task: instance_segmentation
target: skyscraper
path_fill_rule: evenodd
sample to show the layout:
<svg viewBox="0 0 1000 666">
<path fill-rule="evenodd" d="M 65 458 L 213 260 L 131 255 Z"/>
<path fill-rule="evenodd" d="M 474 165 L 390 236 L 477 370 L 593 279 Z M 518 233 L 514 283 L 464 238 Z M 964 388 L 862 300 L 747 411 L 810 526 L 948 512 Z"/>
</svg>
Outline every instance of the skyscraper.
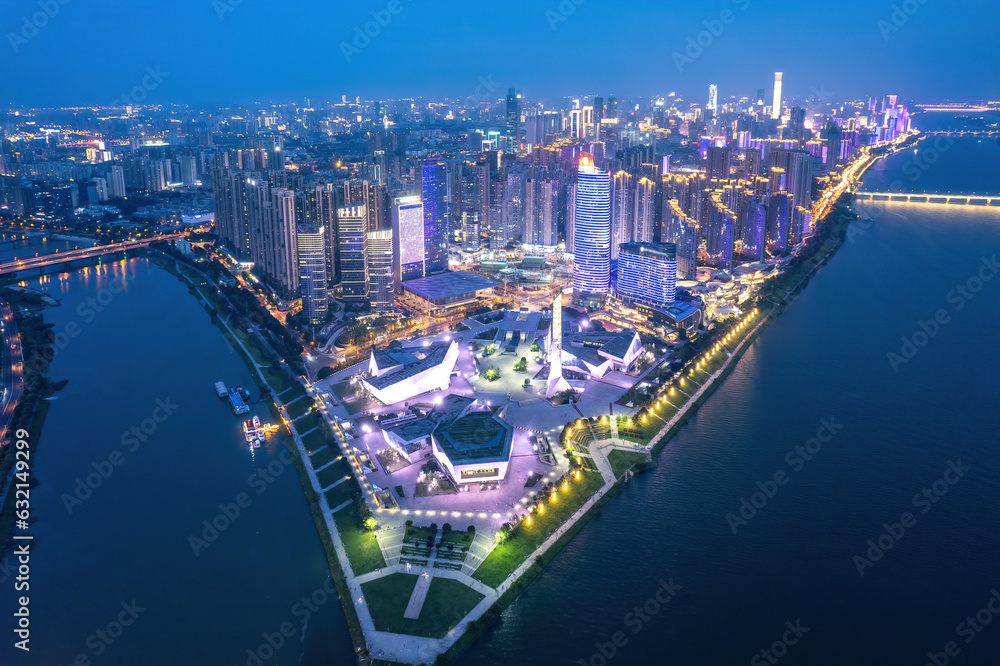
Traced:
<svg viewBox="0 0 1000 666">
<path fill-rule="evenodd" d="M 507 150 L 511 152 L 516 152 L 519 141 L 520 101 L 515 88 L 510 88 L 506 98 L 506 128 Z"/>
<path fill-rule="evenodd" d="M 775 72 L 774 84 L 773 103 L 771 115 L 771 119 L 780 119 L 781 115 L 782 93 L 782 72 Z"/>
<path fill-rule="evenodd" d="M 611 196 L 610 173 L 597 168 L 589 155 L 583 155 L 579 162 L 575 202 L 573 245 L 575 258 L 573 273 L 574 302 L 595 306 L 604 300 L 610 289 L 610 251 L 611 237 L 610 200 Z"/>
<path fill-rule="evenodd" d="M 250 235 L 254 272 L 273 288 L 278 297 L 283 300 L 292 300 L 298 295 L 299 283 L 297 264 L 297 257 L 295 197 L 293 191 L 285 188 L 272 188 L 270 201 L 264 201 L 264 208 L 259 215 L 254 217 Z"/>
<path fill-rule="evenodd" d="M 557 242 L 558 198 L 558 183 L 552 179 L 547 178 L 526 181 L 526 189 L 525 214 L 527 229 L 524 241 L 529 244 L 545 246 L 555 246 Z"/>
<path fill-rule="evenodd" d="M 842 137 L 842 129 L 835 123 L 830 123 L 827 129 L 828 133 L 827 144 L 827 155 L 826 166 L 828 171 L 835 169 L 840 160 Z"/>
<path fill-rule="evenodd" d="M 393 310 L 394 304 L 394 266 L 393 229 L 386 228 L 367 232 L 367 263 L 370 305 L 373 312 L 385 312 Z"/>
<path fill-rule="evenodd" d="M 302 304 L 302 315 L 311 325 L 319 325 L 326 319 L 328 312 L 327 267 L 328 244 L 326 238 L 327 229 L 323 226 L 311 225 L 299 225 L 297 229 L 297 246 L 299 278 Z"/>
<path fill-rule="evenodd" d="M 367 213 L 365 205 L 353 205 L 337 209 L 338 238 L 341 270 L 342 296 L 344 301 L 353 303 L 368 302 L 369 296 L 369 289 L 367 269 Z"/>
<path fill-rule="evenodd" d="M 708 102 L 705 109 L 713 112 L 717 111 L 718 105 L 718 88 L 716 84 L 710 84 L 709 89 L 709 95 Z"/>
<path fill-rule="evenodd" d="M 616 290 L 619 298 L 626 302 L 637 301 L 653 305 L 670 305 L 675 301 L 677 271 L 676 248 L 673 243 L 627 243 L 620 246 Z"/>
<path fill-rule="evenodd" d="M 425 237 L 423 204 L 420 197 L 414 196 L 398 197 L 393 201 L 392 214 L 393 270 L 396 287 L 402 282 L 411 279 L 425 277 Z"/>
<path fill-rule="evenodd" d="M 709 146 L 707 154 L 707 165 L 706 174 L 709 179 L 728 180 L 731 174 L 732 153 L 729 147 Z"/>
<path fill-rule="evenodd" d="M 423 224 L 424 241 L 425 273 L 430 274 L 445 272 L 448 268 L 447 240 L 448 220 L 447 179 L 447 167 L 444 162 L 436 161 L 423 162 L 421 174 L 421 187 L 424 219 Z"/>
</svg>

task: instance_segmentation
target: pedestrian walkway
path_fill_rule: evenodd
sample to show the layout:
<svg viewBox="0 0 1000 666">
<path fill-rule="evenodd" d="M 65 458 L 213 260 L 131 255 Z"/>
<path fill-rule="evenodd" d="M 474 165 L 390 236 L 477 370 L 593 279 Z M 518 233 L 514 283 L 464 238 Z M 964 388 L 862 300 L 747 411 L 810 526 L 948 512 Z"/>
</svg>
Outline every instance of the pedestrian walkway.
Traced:
<svg viewBox="0 0 1000 666">
<path fill-rule="evenodd" d="M 430 573 L 424 572 L 419 576 L 403 615 L 407 619 L 418 619 L 430 586 L 432 577 Z"/>
</svg>

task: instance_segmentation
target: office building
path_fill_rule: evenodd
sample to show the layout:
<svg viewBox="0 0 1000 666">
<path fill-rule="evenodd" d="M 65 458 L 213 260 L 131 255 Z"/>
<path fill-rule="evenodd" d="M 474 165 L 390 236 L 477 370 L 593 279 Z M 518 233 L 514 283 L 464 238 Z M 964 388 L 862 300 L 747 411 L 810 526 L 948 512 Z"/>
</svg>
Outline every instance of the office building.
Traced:
<svg viewBox="0 0 1000 666">
<path fill-rule="evenodd" d="M 394 269 L 394 281 L 396 286 L 407 280 L 425 276 L 425 237 L 423 203 L 418 195 L 395 198 L 392 208 L 392 233 Z"/>
<path fill-rule="evenodd" d="M 367 264 L 368 214 L 365 205 L 351 205 L 337 209 L 337 221 L 342 291 L 343 301 L 350 303 L 369 303 L 369 290 Z"/>
<path fill-rule="evenodd" d="M 393 310 L 394 304 L 394 266 L 393 229 L 381 229 L 367 232 L 367 261 L 369 300 L 372 312 L 388 312 Z"/>
<path fill-rule="evenodd" d="M 611 180 L 609 172 L 598 169 L 589 155 L 583 155 L 579 163 L 576 189 L 573 228 L 574 267 L 573 274 L 574 302 L 589 305 L 596 305 L 602 302 L 610 290 L 611 228 Z"/>
<path fill-rule="evenodd" d="M 297 229 L 297 255 L 302 307 L 302 316 L 310 325 L 321 325 L 328 315 L 328 288 L 327 267 L 328 255 L 327 230 L 324 226 L 310 225 L 299 225 Z"/>
<path fill-rule="evenodd" d="M 425 274 L 431 274 L 442 272 L 448 269 L 447 239 L 448 223 L 447 166 L 443 161 L 423 162 L 421 174 L 421 188 L 424 220 L 423 224 L 424 242 Z"/>
<path fill-rule="evenodd" d="M 621 246 L 619 251 L 617 283 L 616 288 L 618 297 L 625 302 L 642 302 L 654 305 L 669 305 L 675 301 L 677 273 L 676 246 L 671 243 L 626 243 Z"/>
<path fill-rule="evenodd" d="M 780 119 L 781 115 L 782 95 L 782 72 L 776 72 L 774 79 L 773 106 L 772 104 L 771 118 L 775 120 Z"/>
</svg>

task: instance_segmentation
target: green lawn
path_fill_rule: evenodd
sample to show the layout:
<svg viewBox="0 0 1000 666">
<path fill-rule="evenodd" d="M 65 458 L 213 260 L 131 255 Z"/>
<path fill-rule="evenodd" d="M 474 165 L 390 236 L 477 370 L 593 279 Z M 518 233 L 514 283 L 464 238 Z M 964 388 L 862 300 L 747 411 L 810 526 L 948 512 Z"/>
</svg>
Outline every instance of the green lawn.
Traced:
<svg viewBox="0 0 1000 666">
<path fill-rule="evenodd" d="M 267 381 L 278 395 L 291 388 L 299 388 L 294 394 L 302 394 L 304 391 L 299 383 L 292 378 L 289 373 L 278 367 L 270 366 L 266 367 L 262 367 L 261 371 Z M 291 392 L 282 396 L 282 400 L 286 402 L 295 396 Z"/>
<path fill-rule="evenodd" d="M 453 530 L 443 535 L 442 539 L 442 543 L 445 544 L 451 543 L 458 548 L 471 546 L 474 536 L 466 531 L 458 531 L 453 529 Z"/>
<path fill-rule="evenodd" d="M 322 423 L 322 417 L 316 410 L 294 421 L 294 427 L 298 433 L 306 433 L 312 431 Z"/>
<path fill-rule="evenodd" d="M 350 467 L 346 460 L 343 459 L 329 466 L 317 473 L 317 478 L 320 484 L 320 488 L 324 488 L 351 474 Z"/>
<path fill-rule="evenodd" d="M 339 449 L 334 445 L 332 446 L 327 446 L 317 453 L 310 455 L 311 462 L 314 468 L 318 468 L 326 464 L 335 458 L 340 454 Z M 311 438 L 313 434 L 319 433 L 313 433 L 303 441 L 307 444 L 307 450 L 314 451 L 322 446 L 322 436 L 320 433 L 320 442 L 318 446 L 312 447 L 308 446 L 309 442 L 307 440 Z"/>
<path fill-rule="evenodd" d="M 557 502 L 546 505 L 544 514 L 533 514 L 531 525 L 522 524 L 507 542 L 494 548 L 472 576 L 492 587 L 496 587 L 516 568 L 549 536 L 592 496 L 605 483 L 599 473 L 583 472 L 580 480 L 570 482 L 570 486 L 568 492 L 559 492 Z"/>
<path fill-rule="evenodd" d="M 413 574 L 397 573 L 362 584 L 362 590 L 376 629 L 382 631 L 434 638 L 442 638 L 483 599 L 483 595 L 453 579 L 433 577 L 418 619 L 407 619 L 402 617 L 418 578 Z"/>
<path fill-rule="evenodd" d="M 351 487 L 349 483 L 345 481 L 325 493 L 325 496 L 331 509 L 335 508 L 347 501 L 352 500 L 350 489 Z"/>
<path fill-rule="evenodd" d="M 646 421 L 644 424 L 641 417 L 633 418 L 631 427 L 627 426 L 627 421 L 622 421 L 618 423 L 619 433 L 619 437 L 624 440 L 635 442 L 642 444 L 647 444 L 665 425 L 664 421 L 659 417 L 666 410 L 663 408 L 657 410 L 657 416 L 645 415 Z"/>
<path fill-rule="evenodd" d="M 312 452 L 317 450 L 328 444 L 331 449 L 339 454 L 339 450 L 337 444 L 333 441 L 328 441 L 322 431 L 316 430 L 301 438 L 307 451 Z"/>
<path fill-rule="evenodd" d="M 411 525 L 406 527 L 404 538 L 404 541 L 411 541 L 426 542 L 429 538 L 434 538 L 436 532 L 431 530 L 429 526 L 421 526 Z"/>
<path fill-rule="evenodd" d="M 616 478 L 620 477 L 625 470 L 635 465 L 643 463 L 648 460 L 648 456 L 644 453 L 620 450 L 613 450 L 608 456 L 609 463 L 611 464 L 613 472 Z"/>
<path fill-rule="evenodd" d="M 290 404 L 287 404 L 292 401 L 285 401 L 286 409 L 290 419 L 295 420 L 304 415 L 314 404 L 312 400 L 307 396 L 303 397 L 300 397 Z M 295 429 L 299 430 L 299 425 L 297 424 Z"/>
<path fill-rule="evenodd" d="M 353 504 L 333 514 L 337 529 L 343 542 L 354 573 L 358 575 L 371 572 L 386 566 L 380 547 L 374 534 L 363 527 L 356 508 Z"/>
</svg>

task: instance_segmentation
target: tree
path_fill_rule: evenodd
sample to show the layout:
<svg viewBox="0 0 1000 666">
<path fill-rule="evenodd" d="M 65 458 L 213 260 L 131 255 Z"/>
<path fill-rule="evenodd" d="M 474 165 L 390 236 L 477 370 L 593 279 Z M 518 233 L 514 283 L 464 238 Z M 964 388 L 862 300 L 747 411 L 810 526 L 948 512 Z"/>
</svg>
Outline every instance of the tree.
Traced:
<svg viewBox="0 0 1000 666">
<path fill-rule="evenodd" d="M 475 534 L 475 526 L 473 525 L 469 525 L 467 529 L 468 533 L 471 534 Z"/>
<path fill-rule="evenodd" d="M 452 529 L 452 527 L 450 523 L 446 523 L 442 526 L 442 530 L 444 534 L 445 534 L 449 533 Z"/>
<path fill-rule="evenodd" d="M 526 388 L 531 386 L 531 379 L 529 378 L 525 378 L 524 383 L 524 385 Z"/>
<path fill-rule="evenodd" d="M 523 356 L 519 361 L 515 363 L 514 368 L 516 372 L 527 372 L 527 359 Z"/>
<path fill-rule="evenodd" d="M 364 527 L 370 531 L 374 531 L 377 527 L 377 523 L 376 519 L 372 516 L 368 516 L 364 521 Z"/>
</svg>

